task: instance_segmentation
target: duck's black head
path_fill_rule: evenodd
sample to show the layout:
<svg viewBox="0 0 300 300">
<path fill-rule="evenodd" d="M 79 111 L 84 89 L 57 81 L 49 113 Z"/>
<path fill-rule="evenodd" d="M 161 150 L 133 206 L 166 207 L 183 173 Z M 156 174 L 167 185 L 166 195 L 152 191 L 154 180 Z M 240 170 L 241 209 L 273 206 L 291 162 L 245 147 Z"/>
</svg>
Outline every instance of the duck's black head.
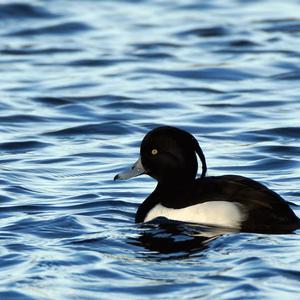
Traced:
<svg viewBox="0 0 300 300">
<path fill-rule="evenodd" d="M 201 177 L 204 177 L 207 169 L 204 155 L 196 139 L 192 135 L 185 131 L 174 127 L 166 126 L 153 129 L 145 136 L 141 144 L 140 153 L 140 158 L 129 171 L 118 174 L 114 179 L 125 179 L 143 174 L 147 174 L 155 179 L 159 182 L 170 182 L 174 183 L 194 180 L 196 176 L 198 167 L 196 154 L 198 154 L 202 163 L 202 173 Z"/>
</svg>

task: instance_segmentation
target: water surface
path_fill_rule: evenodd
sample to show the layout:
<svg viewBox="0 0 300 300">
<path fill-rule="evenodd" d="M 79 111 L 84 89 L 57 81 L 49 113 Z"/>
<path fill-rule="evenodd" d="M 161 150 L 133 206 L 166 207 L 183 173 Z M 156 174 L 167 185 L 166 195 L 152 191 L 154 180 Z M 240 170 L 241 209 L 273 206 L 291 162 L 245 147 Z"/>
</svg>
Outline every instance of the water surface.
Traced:
<svg viewBox="0 0 300 300">
<path fill-rule="evenodd" d="M 0 125 L 0 194 L 1 204 L 0 235 L 0 299 L 11 299 L 203 299 L 297 299 L 300 292 L 300 234 L 270 235 L 242 233 L 227 233 L 209 240 L 193 236 L 197 229 L 184 225 L 174 228 L 168 224 L 141 226 L 134 224 L 135 210 L 156 185 L 150 178 L 141 177 L 125 182 L 113 182 L 113 176 L 138 158 L 140 140 L 150 129 L 163 124 L 178 126 L 194 134 L 206 154 L 210 175 L 239 174 L 258 180 L 296 204 L 300 205 L 300 118 L 300 70 L 299 66 L 300 32 L 299 1 L 208 1 L 185 0 L 100 1 L 94 0 L 10 1 L 0 2 Z M 300 209 L 295 205 L 294 211 L 300 216 Z"/>
</svg>

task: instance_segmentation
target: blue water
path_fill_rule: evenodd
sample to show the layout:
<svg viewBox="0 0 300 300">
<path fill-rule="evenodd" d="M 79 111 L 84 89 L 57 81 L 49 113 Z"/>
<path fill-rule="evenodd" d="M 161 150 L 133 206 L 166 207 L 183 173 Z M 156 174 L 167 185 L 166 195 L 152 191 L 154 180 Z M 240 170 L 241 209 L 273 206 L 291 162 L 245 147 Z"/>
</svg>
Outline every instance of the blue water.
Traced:
<svg viewBox="0 0 300 300">
<path fill-rule="evenodd" d="M 260 1 L 224 0 L 201 1 L 195 0 L 86 1 L 57 0 L 45 1 L 5 0 L 0 2 L 0 210 L 0 299 L 289 299 L 300 299 L 300 231 L 286 235 L 270 235 L 238 233 L 227 233 L 208 240 L 195 235 L 196 228 L 185 226 L 173 227 L 167 224 L 144 226 L 134 224 L 135 210 L 156 185 L 150 178 L 140 177 L 126 182 L 113 182 L 114 175 L 137 159 L 141 139 L 150 129 L 163 124 L 178 126 L 194 134 L 206 154 L 210 175 L 239 174 L 258 180 L 282 195 L 286 199 L 300 206 L 300 34 L 299 1 L 264 0 Z M 300 217 L 300 209 L 295 205 L 294 210 Z"/>
</svg>

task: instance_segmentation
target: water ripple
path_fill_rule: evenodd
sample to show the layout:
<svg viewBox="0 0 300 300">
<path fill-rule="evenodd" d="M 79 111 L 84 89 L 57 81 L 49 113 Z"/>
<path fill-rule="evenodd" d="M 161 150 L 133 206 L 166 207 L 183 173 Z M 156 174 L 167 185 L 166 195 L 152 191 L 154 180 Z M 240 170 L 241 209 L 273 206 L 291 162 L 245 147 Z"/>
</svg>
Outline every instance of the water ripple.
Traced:
<svg viewBox="0 0 300 300">
<path fill-rule="evenodd" d="M 192 69 L 190 70 L 171 70 L 149 69 L 140 69 L 139 72 L 147 74 L 158 74 L 176 77 L 179 78 L 192 79 L 197 80 L 201 79 L 214 80 L 237 81 L 249 79 L 254 78 L 259 76 L 253 74 L 237 70 L 226 68 L 212 68 L 202 69 L 204 68 L 197 70 Z"/>
<path fill-rule="evenodd" d="M 65 21 L 65 23 L 46 26 L 44 27 L 33 28 L 20 30 L 13 32 L 9 33 L 9 36 L 25 36 L 44 35 L 63 35 L 74 34 L 83 31 L 89 30 L 90 28 L 91 27 L 83 23 L 77 22 L 70 22 L 66 23 Z"/>
<path fill-rule="evenodd" d="M 46 135 L 67 135 L 67 136 L 71 135 L 84 134 L 84 135 L 89 134 L 95 134 L 110 135 L 123 133 L 129 133 L 131 132 L 129 128 L 118 122 L 102 122 L 104 123 L 90 124 L 77 126 L 56 131 L 51 132 L 47 132 Z"/>
<path fill-rule="evenodd" d="M 0 15 L 1 21 L 3 21 L 7 19 L 19 19 L 38 18 L 51 18 L 56 17 L 56 15 L 47 10 L 45 7 L 33 5 L 25 3 L 13 3 L 11 4 L 0 4 Z"/>
<path fill-rule="evenodd" d="M 160 125 L 174 125 L 190 131 L 199 140 L 207 158 L 209 175 L 236 174 L 247 176 L 260 181 L 287 199 L 296 214 L 300 216 L 299 167 L 300 142 L 299 62 L 300 52 L 298 5 L 295 1 L 197 1 L 193 0 L 177 1 L 67 1 L 4 1 L 0 5 L 0 69 L 1 73 L 0 126 L 0 194 L 1 204 L 0 233 L 1 299 L 123 299 L 275 299 L 296 299 L 299 294 L 299 231 L 289 235 L 271 235 L 225 232 L 215 228 L 171 222 L 162 218 L 151 224 L 134 224 L 136 209 L 155 187 L 155 181 L 144 176 L 128 181 L 113 182 L 114 175 L 137 160 L 142 137 L 151 129 Z"/>
<path fill-rule="evenodd" d="M 196 28 L 188 30 L 178 33 L 179 36 L 181 36 L 185 37 L 190 35 L 194 35 L 200 37 L 220 37 L 228 35 L 228 32 L 224 27 L 220 26 L 216 26 L 214 27 L 200 28 Z"/>
<path fill-rule="evenodd" d="M 0 143 L 0 149 L 3 150 L 13 153 L 16 151 L 27 151 L 31 150 L 35 148 L 41 148 L 49 146 L 50 144 L 42 142 L 36 141 L 31 141 L 25 140 L 27 141 L 10 142 L 4 143 Z"/>
</svg>

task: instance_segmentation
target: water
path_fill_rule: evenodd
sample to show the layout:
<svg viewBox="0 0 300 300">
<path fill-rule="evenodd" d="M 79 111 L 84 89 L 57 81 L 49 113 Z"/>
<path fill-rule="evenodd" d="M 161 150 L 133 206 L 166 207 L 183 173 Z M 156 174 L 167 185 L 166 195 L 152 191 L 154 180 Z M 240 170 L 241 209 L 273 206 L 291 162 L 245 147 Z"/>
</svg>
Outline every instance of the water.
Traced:
<svg viewBox="0 0 300 300">
<path fill-rule="evenodd" d="M 300 34 L 299 1 L 220 1 L 172 0 L 110 1 L 79 1 L 55 0 L 49 1 L 1 0 L 0 5 L 0 125 L 0 173 L 1 218 L 0 223 L 0 299 L 230 299 L 298 299 L 300 291 L 300 234 L 272 235 L 228 233 L 210 240 L 193 236 L 195 229 L 184 226 L 177 228 L 165 224 L 142 227 L 134 224 L 135 210 L 156 185 L 150 178 L 141 177 L 125 182 L 113 182 L 113 176 L 138 158 L 140 139 L 153 127 L 164 124 L 179 126 L 195 135 L 206 154 L 210 175 L 239 174 L 258 180 L 296 204 L 300 205 L 300 118 L 300 67 Z M 294 211 L 300 216 L 300 209 L 295 205 Z"/>
</svg>

